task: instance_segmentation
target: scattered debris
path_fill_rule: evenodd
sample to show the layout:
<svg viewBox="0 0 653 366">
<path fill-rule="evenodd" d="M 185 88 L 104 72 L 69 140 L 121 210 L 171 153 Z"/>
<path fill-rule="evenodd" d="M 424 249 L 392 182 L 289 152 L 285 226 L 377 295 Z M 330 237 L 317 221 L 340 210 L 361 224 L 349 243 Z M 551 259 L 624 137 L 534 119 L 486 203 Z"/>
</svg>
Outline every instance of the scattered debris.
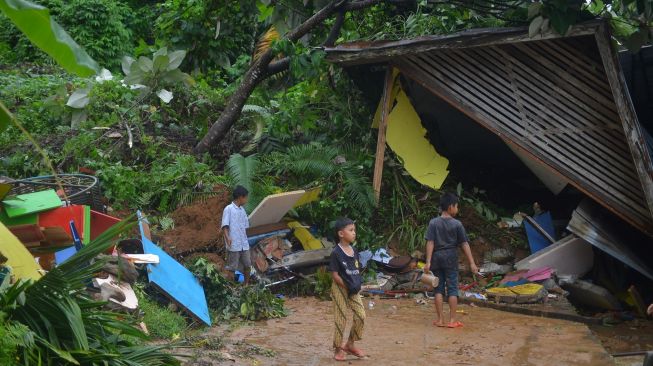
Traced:
<svg viewBox="0 0 653 366">
<path fill-rule="evenodd" d="M 612 295 L 609 291 L 604 288 L 583 280 L 576 280 L 572 282 L 565 282 L 560 285 L 569 292 L 569 298 L 572 302 L 585 305 L 586 306 L 593 309 L 610 310 L 621 310 L 622 308 L 617 298 Z"/>
<path fill-rule="evenodd" d="M 557 275 L 569 275 L 582 276 L 589 272 L 593 266 L 594 257 L 591 245 L 584 240 L 574 235 L 570 235 L 543 249 L 520 261 L 515 264 L 516 269 L 521 270 L 527 270 L 547 266 L 555 269 Z"/>
<path fill-rule="evenodd" d="M 532 253 L 535 253 L 544 248 L 545 248 L 555 241 L 554 236 L 555 236 L 555 232 L 551 215 L 549 212 L 546 212 L 531 218 L 530 216 L 524 215 L 525 222 L 524 225 L 528 239 L 529 245 Z"/>
</svg>

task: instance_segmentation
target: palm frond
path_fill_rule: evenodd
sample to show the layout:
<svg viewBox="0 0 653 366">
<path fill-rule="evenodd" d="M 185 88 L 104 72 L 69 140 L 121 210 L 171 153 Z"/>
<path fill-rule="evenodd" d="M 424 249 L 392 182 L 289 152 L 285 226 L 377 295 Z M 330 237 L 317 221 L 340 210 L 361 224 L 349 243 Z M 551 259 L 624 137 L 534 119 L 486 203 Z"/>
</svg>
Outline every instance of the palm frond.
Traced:
<svg viewBox="0 0 653 366">
<path fill-rule="evenodd" d="M 363 173 L 361 168 L 352 164 L 346 164 L 341 168 L 344 184 L 344 193 L 356 208 L 363 213 L 368 214 L 375 208 L 375 202 L 374 193 L 368 178 Z"/>
<path fill-rule="evenodd" d="M 253 113 L 257 114 L 261 117 L 268 118 L 270 118 L 272 114 L 268 108 L 261 106 L 249 104 L 245 104 L 242 109 L 242 113 Z"/>
<path fill-rule="evenodd" d="M 336 171 L 336 166 L 333 161 L 338 154 L 337 148 L 330 146 L 324 146 L 313 144 L 297 145 L 290 148 L 286 151 L 290 165 L 285 168 L 289 171 L 299 175 L 309 175 L 318 178 L 325 178 L 330 176 Z"/>
<path fill-rule="evenodd" d="M 280 35 L 276 29 L 273 25 L 260 37 L 255 47 L 254 53 L 252 57 L 252 62 L 256 61 L 266 52 L 270 49 L 274 41 L 280 39 Z"/>
<path fill-rule="evenodd" d="M 233 179 L 235 183 L 244 187 L 249 191 L 252 192 L 252 183 L 258 167 L 259 161 L 255 153 L 246 157 L 245 157 L 238 153 L 230 156 L 226 166 L 227 174 Z"/>
<path fill-rule="evenodd" d="M 257 116 L 254 118 L 256 130 L 254 136 L 242 150 L 244 152 L 249 152 L 254 150 L 257 146 L 264 132 L 266 121 L 272 117 L 270 110 L 263 106 L 247 104 L 243 106 L 242 110 L 243 114 L 254 114 Z"/>
</svg>

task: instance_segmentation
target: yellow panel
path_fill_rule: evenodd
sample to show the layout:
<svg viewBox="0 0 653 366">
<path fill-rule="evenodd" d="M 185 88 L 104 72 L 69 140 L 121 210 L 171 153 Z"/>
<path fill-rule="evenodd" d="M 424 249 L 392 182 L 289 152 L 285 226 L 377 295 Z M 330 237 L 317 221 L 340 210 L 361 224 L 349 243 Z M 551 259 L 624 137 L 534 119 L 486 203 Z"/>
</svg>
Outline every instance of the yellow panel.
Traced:
<svg viewBox="0 0 653 366">
<path fill-rule="evenodd" d="M 515 293 L 513 292 L 508 288 L 493 287 L 495 288 L 490 288 L 485 291 L 489 294 L 497 295 L 510 296 L 515 296 Z"/>
<path fill-rule="evenodd" d="M 323 249 L 323 245 L 321 241 L 316 238 L 305 228 L 297 221 L 293 221 L 288 223 L 288 227 L 294 229 L 294 233 L 295 237 L 299 240 L 305 250 L 312 250 Z"/>
<path fill-rule="evenodd" d="M 510 288 L 510 290 L 519 295 L 534 295 L 536 294 L 543 289 L 543 286 L 538 284 L 532 283 L 527 283 L 529 284 L 525 284 L 516 286 Z"/>
<path fill-rule="evenodd" d="M 398 77 L 399 73 L 399 69 L 393 68 L 393 81 L 391 89 L 391 101 L 390 105 L 392 109 L 392 107 L 397 95 L 401 89 L 400 82 Z M 373 118 L 372 128 L 378 128 L 383 106 L 383 93 L 380 101 L 375 112 L 374 119 Z"/>
<path fill-rule="evenodd" d="M 8 183 L 0 183 L 0 201 L 2 201 L 9 191 L 12 189 L 13 185 Z"/>
<path fill-rule="evenodd" d="M 293 207 L 295 208 L 304 205 L 318 200 L 320 195 L 322 191 L 322 187 L 315 187 L 317 188 L 307 189 L 305 194 L 297 201 Z"/>
<path fill-rule="evenodd" d="M 386 138 L 389 146 L 403 161 L 404 167 L 412 177 L 422 184 L 435 189 L 439 189 L 449 173 L 447 169 L 449 163 L 447 159 L 439 155 L 426 137 L 426 132 L 416 111 L 405 93 L 400 90 L 397 96 L 397 103 L 389 116 Z"/>
<path fill-rule="evenodd" d="M 0 254 L 7 258 L 7 262 L 6 264 L 12 268 L 12 273 L 19 279 L 32 279 L 37 280 L 41 278 L 42 274 L 42 268 L 36 263 L 35 259 L 24 246 L 4 225 L 0 223 L 0 243 L 3 243 L 0 247 Z"/>
</svg>

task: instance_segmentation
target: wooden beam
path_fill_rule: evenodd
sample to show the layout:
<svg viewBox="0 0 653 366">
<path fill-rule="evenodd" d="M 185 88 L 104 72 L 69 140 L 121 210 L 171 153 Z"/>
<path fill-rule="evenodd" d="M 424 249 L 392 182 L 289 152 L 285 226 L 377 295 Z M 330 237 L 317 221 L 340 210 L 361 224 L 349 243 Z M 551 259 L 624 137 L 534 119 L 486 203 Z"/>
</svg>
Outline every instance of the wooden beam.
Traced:
<svg viewBox="0 0 653 366">
<path fill-rule="evenodd" d="M 380 197 L 381 184 L 384 160 L 386 144 L 386 133 L 392 100 L 391 99 L 393 80 L 392 66 L 387 65 L 382 101 L 383 102 L 381 117 L 378 128 L 378 133 L 373 180 L 373 187 L 377 204 L 379 203 Z"/>
<path fill-rule="evenodd" d="M 595 34 L 601 23 L 596 20 L 572 26 L 565 36 L 560 36 L 556 32 L 550 31 L 530 38 L 527 27 L 497 28 L 488 28 L 468 30 L 448 35 L 426 36 L 395 41 L 353 42 L 325 48 L 327 61 L 349 66 L 365 64 L 386 62 L 400 56 L 409 55 L 436 50 L 451 49 L 461 49 L 475 47 L 517 43 L 551 39 L 575 37 Z"/>
<path fill-rule="evenodd" d="M 642 129 L 638 121 L 636 113 L 615 51 L 612 46 L 610 33 L 607 23 L 603 23 L 595 36 L 597 44 L 603 63 L 608 81 L 611 87 L 615 103 L 620 116 L 627 142 L 634 160 L 634 164 L 638 173 L 649 211 L 653 216 L 653 161 L 649 153 Z"/>
</svg>

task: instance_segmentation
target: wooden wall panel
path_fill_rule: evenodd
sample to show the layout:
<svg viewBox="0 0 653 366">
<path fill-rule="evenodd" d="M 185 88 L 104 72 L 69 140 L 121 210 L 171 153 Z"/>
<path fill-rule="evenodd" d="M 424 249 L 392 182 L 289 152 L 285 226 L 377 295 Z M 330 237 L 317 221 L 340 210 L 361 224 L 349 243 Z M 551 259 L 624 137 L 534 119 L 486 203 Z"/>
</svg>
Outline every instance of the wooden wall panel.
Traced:
<svg viewBox="0 0 653 366">
<path fill-rule="evenodd" d="M 571 38 L 556 38 L 531 42 L 504 43 L 465 48 L 440 49 L 403 55 L 390 61 L 405 74 L 468 115 L 501 137 L 516 144 L 521 148 L 568 179 L 574 185 L 627 221 L 649 234 L 653 233 L 653 223 L 633 156 L 624 132 L 620 114 L 593 35 Z"/>
</svg>

